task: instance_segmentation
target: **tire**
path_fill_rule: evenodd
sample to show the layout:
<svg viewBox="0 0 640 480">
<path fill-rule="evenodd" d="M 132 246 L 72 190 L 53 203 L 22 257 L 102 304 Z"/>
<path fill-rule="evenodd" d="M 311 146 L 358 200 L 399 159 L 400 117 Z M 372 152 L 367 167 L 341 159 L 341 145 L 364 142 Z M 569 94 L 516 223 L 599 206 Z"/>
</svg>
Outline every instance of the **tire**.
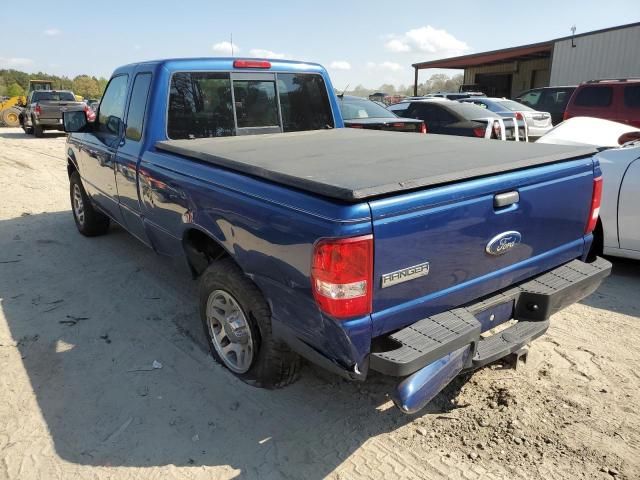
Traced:
<svg viewBox="0 0 640 480">
<path fill-rule="evenodd" d="M 23 115 L 21 115 L 21 124 L 22 128 L 25 133 L 25 134 L 29 135 L 33 133 L 33 127 L 29 127 L 25 125 L 25 120 Z"/>
<path fill-rule="evenodd" d="M 32 126 L 33 132 L 35 137 L 40 138 L 42 138 L 44 135 L 44 130 L 43 126 L 33 122 L 33 128 Z"/>
<path fill-rule="evenodd" d="M 11 127 L 19 127 L 20 125 L 19 117 L 21 113 L 20 109 L 15 107 L 11 107 L 4 110 L 0 113 L 2 121 L 6 126 Z"/>
<path fill-rule="evenodd" d="M 273 339 L 272 334 L 270 310 L 263 296 L 257 287 L 229 257 L 213 262 L 200 277 L 200 313 L 205 333 L 213 358 L 244 382 L 253 386 L 272 389 L 280 388 L 292 383 L 297 379 L 301 362 L 299 356 L 293 352 L 284 344 Z M 225 354 L 218 349 L 235 347 Z M 230 317 L 235 327 L 225 323 Z M 245 351 L 239 356 L 234 350 L 238 349 Z M 227 320 L 219 320 L 222 316 Z"/>
<path fill-rule="evenodd" d="M 70 196 L 72 211 L 77 229 L 83 235 L 89 237 L 103 235 L 108 231 L 110 220 L 106 215 L 94 209 L 84 189 L 78 172 L 73 172 L 70 177 Z"/>
</svg>

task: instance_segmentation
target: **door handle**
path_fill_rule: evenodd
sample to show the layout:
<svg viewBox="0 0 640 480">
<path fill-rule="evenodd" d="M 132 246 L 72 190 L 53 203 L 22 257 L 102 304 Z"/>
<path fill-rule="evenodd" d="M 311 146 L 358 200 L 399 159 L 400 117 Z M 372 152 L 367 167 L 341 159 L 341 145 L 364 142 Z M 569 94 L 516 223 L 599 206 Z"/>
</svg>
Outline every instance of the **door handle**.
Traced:
<svg viewBox="0 0 640 480">
<path fill-rule="evenodd" d="M 520 200 L 518 191 L 507 192 L 494 195 L 494 208 L 503 208 L 511 205 L 516 203 Z"/>
</svg>

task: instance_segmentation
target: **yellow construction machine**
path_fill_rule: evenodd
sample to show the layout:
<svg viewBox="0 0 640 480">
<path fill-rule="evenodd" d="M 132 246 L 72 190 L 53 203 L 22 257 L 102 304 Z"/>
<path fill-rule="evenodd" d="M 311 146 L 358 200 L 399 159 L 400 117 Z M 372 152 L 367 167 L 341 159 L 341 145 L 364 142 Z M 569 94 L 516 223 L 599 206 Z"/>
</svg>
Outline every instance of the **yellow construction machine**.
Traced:
<svg viewBox="0 0 640 480">
<path fill-rule="evenodd" d="M 20 114 L 24 106 L 26 106 L 26 96 L 14 96 L 8 98 L 4 101 L 0 100 L 0 123 L 10 127 L 16 127 L 20 126 Z M 27 95 L 34 90 L 52 90 L 52 82 L 49 80 L 30 80 Z"/>
</svg>

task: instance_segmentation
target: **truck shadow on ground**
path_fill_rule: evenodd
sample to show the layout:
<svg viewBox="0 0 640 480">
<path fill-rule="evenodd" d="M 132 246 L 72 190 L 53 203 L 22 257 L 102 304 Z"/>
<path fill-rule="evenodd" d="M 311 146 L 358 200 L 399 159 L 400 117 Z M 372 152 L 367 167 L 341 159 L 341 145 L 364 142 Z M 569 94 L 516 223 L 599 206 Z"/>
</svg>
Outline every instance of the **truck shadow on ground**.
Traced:
<svg viewBox="0 0 640 480">
<path fill-rule="evenodd" d="M 604 281 L 597 291 L 580 302 L 591 307 L 602 309 L 637 317 L 640 317 L 640 297 L 637 292 L 640 292 L 640 261 L 613 257 L 606 258 L 613 263 L 612 275 L 604 280 Z"/>
<path fill-rule="evenodd" d="M 0 138 L 11 139 L 20 139 L 25 140 L 29 139 L 36 140 L 41 140 L 41 138 L 37 138 L 33 135 L 27 134 L 22 131 L 4 131 L 0 127 Z M 67 136 L 65 132 L 53 131 L 45 131 L 44 134 L 45 138 L 54 138 Z"/>
<path fill-rule="evenodd" d="M 221 476 L 249 478 L 323 478 L 351 459 L 356 450 L 379 435 L 396 430 L 416 418 L 403 415 L 387 399 L 394 382 L 375 374 L 364 384 L 350 383 L 307 365 L 297 383 L 279 391 L 268 391 L 248 387 L 212 361 L 207 352 L 196 307 L 197 287 L 184 268 L 154 253 L 116 226 L 106 236 L 90 239 L 77 234 L 70 211 L 21 216 L 0 223 L 0 294 L 2 311 L 17 347 L 57 455 L 67 461 L 88 466 L 222 466 L 227 473 Z M 427 416 L 448 411 L 464 380 L 459 378 L 418 415 Z M 369 457 L 384 463 L 389 452 L 381 448 Z M 162 364 L 162 368 L 152 368 L 154 359 Z"/>
</svg>

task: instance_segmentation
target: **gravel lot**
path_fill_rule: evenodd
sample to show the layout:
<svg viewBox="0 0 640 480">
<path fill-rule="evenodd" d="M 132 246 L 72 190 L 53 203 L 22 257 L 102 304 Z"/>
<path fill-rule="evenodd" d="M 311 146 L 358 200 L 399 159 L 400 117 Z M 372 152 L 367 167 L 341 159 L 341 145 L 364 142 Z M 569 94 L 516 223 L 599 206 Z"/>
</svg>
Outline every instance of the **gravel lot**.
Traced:
<svg viewBox="0 0 640 480">
<path fill-rule="evenodd" d="M 551 331 L 532 345 L 527 365 L 514 371 L 493 366 L 457 380 L 416 416 L 404 416 L 394 408 L 386 395 L 393 383 L 375 375 L 365 384 L 351 384 L 308 365 L 296 385 L 277 391 L 262 391 L 242 384 L 208 358 L 196 310 L 195 285 L 184 268 L 150 252 L 120 228 L 113 227 L 107 236 L 88 240 L 77 233 L 70 212 L 64 154 L 64 136 L 50 133 L 43 139 L 26 136 L 19 129 L 0 128 L 0 479 L 113 479 L 340 478 L 525 478 L 640 478 L 640 263 L 615 260 L 614 273 L 596 294 L 553 317 Z M 151 368 L 157 360 L 163 368 Z"/>
</svg>

